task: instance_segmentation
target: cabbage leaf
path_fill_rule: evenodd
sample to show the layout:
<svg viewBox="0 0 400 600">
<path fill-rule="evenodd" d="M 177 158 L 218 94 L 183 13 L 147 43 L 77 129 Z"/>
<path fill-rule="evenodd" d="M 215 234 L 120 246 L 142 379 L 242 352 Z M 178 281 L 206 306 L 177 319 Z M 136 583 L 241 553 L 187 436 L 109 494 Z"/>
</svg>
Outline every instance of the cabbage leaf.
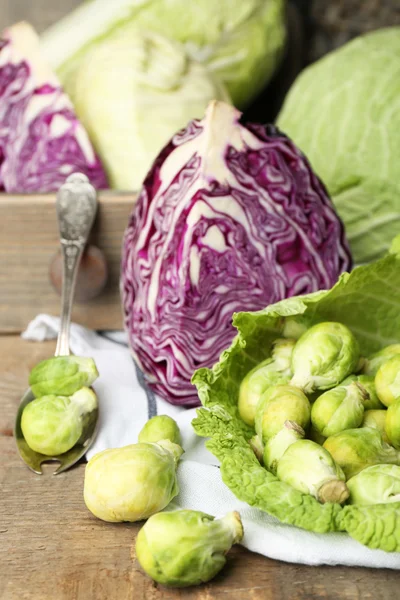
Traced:
<svg viewBox="0 0 400 600">
<path fill-rule="evenodd" d="M 192 423 L 197 434 L 211 439 L 205 444 L 221 462 L 222 479 L 238 498 L 277 517 L 283 522 L 317 532 L 346 531 L 358 541 L 370 547 L 391 551 L 400 551 L 400 533 L 399 504 L 372 507 L 346 506 L 319 503 L 309 495 L 302 494 L 279 480 L 260 465 L 248 443 L 253 431 L 245 428 L 240 419 L 236 408 L 240 383 L 245 374 L 256 364 L 267 358 L 270 353 L 272 341 L 282 333 L 288 320 L 307 320 L 311 325 L 326 320 L 339 321 L 347 325 L 357 337 L 363 354 L 367 355 L 400 339 L 400 254 L 395 253 L 399 246 L 398 241 L 391 246 L 394 252 L 373 263 L 355 268 L 351 273 L 344 273 L 332 289 L 287 299 L 256 312 L 234 313 L 233 322 L 238 332 L 230 348 L 223 352 L 218 363 L 210 369 L 204 368 L 197 370 L 192 377 L 203 406 Z M 229 419 L 223 418 L 224 410 L 229 414 Z"/>
<path fill-rule="evenodd" d="M 288 94 L 276 123 L 306 154 L 316 172 L 324 182 L 344 223 L 355 263 L 360 264 L 379 258 L 388 250 L 392 239 L 398 233 L 400 225 L 400 171 L 399 164 L 400 144 L 400 26 L 379 30 L 360 36 L 311 65 L 300 74 Z"/>
<path fill-rule="evenodd" d="M 286 0 L 197 0 L 190 2 L 185 0 L 109 0 L 94 0 L 81 5 L 42 34 L 41 44 L 42 49 L 51 65 L 59 74 L 63 82 L 75 77 L 75 71 L 87 53 L 110 36 L 120 32 L 132 37 L 145 31 L 157 33 L 182 44 L 184 51 L 192 60 L 202 63 L 225 84 L 235 105 L 243 109 L 267 83 L 280 63 L 284 51 L 286 39 L 285 12 Z"/>
<path fill-rule="evenodd" d="M 210 73 L 204 65 L 190 59 L 180 45 L 159 34 L 143 31 L 133 33 L 117 31 L 88 51 L 82 59 L 73 76 L 68 76 L 63 79 L 65 89 L 72 101 L 77 112 L 104 164 L 112 187 L 121 190 L 138 190 L 158 153 L 174 134 L 194 118 L 201 118 L 209 102 L 214 99 L 231 101 L 222 83 Z"/>
</svg>

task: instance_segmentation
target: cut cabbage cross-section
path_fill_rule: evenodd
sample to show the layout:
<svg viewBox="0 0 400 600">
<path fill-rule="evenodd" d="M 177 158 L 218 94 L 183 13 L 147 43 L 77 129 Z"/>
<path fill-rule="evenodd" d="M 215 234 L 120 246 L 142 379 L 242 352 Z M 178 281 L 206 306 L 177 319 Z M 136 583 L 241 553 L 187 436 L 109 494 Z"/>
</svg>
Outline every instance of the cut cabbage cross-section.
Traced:
<svg viewBox="0 0 400 600">
<path fill-rule="evenodd" d="M 70 100 L 63 91 L 57 78 L 47 65 L 40 54 L 38 38 L 32 27 L 26 23 L 19 23 L 6 30 L 0 43 L 0 178 L 1 188 L 8 192 L 47 192 L 57 190 L 71 173 L 78 171 L 87 175 L 92 184 L 99 189 L 107 187 L 106 175 L 84 128 L 77 118 Z"/>
<path fill-rule="evenodd" d="M 161 151 L 145 181 L 125 235 L 122 268 L 122 289 L 125 323 L 134 355 L 153 389 L 172 403 L 190 405 L 198 404 L 197 392 L 190 382 L 193 371 L 198 367 L 212 365 L 233 339 L 235 332 L 231 324 L 232 314 L 239 310 L 256 310 L 286 297 L 329 288 L 336 282 L 339 274 L 350 266 L 350 257 L 342 226 L 322 184 L 312 171 L 307 160 L 291 141 L 274 127 L 239 123 L 241 112 L 227 104 L 215 101 L 209 104 L 204 119 L 192 121 Z"/>
</svg>

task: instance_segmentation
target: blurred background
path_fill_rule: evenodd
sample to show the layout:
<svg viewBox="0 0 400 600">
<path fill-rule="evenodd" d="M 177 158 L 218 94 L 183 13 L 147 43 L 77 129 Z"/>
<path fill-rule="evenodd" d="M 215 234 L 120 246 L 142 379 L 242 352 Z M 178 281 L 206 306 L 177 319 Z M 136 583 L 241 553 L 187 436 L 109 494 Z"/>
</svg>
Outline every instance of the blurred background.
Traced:
<svg viewBox="0 0 400 600">
<path fill-rule="evenodd" d="M 331 49 L 339 46 L 361 33 L 382 27 L 400 24 L 400 4 L 398 0 L 289 0 L 289 4 L 295 7 L 302 19 L 307 32 L 306 38 L 307 42 L 303 57 L 305 63 L 313 61 Z M 28 20 L 40 33 L 82 3 L 82 0 L 0 0 L 0 23 L 1 29 L 21 19 Z"/>
<path fill-rule="evenodd" d="M 349 40 L 365 32 L 389 26 L 400 25 L 400 0 L 288 0 L 288 16 L 290 36 L 285 60 L 263 94 L 247 109 L 245 116 L 259 121 L 273 120 L 282 104 L 283 98 L 298 72 L 308 64 L 316 60 L 331 50 L 343 45 Z M 40 34 L 82 3 L 82 0 L 0 0 L 0 25 L 1 29 L 20 20 L 28 20 Z"/>
</svg>

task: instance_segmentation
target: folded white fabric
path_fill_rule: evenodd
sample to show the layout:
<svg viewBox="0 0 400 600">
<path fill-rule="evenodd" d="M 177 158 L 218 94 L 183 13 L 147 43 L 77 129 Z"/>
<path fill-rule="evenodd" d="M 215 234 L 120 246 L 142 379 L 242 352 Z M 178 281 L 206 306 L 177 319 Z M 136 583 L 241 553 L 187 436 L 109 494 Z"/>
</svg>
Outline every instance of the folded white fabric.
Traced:
<svg viewBox="0 0 400 600">
<path fill-rule="evenodd" d="M 242 517 L 245 533 L 242 544 L 249 549 L 274 559 L 290 562 L 314 565 L 326 564 L 400 569 L 400 554 L 367 549 L 344 533 L 316 534 L 283 524 L 261 511 L 239 501 L 221 480 L 217 459 L 206 450 L 203 439 L 197 437 L 190 425 L 197 409 L 186 409 L 174 406 L 157 397 L 146 387 L 141 374 L 136 367 L 127 346 L 125 334 L 121 332 L 96 333 L 72 323 L 70 345 L 74 354 L 93 357 L 97 364 L 100 376 L 94 387 L 99 398 L 100 410 L 100 427 L 96 441 L 87 454 L 88 458 L 107 448 L 118 447 L 137 442 L 137 436 L 147 419 L 157 414 L 168 414 L 176 420 L 181 430 L 185 452 L 179 468 L 180 493 L 171 506 L 195 509 L 218 516 L 232 510 L 238 510 Z M 22 336 L 26 340 L 40 341 L 57 337 L 60 319 L 46 315 L 40 315 L 29 324 Z"/>
</svg>

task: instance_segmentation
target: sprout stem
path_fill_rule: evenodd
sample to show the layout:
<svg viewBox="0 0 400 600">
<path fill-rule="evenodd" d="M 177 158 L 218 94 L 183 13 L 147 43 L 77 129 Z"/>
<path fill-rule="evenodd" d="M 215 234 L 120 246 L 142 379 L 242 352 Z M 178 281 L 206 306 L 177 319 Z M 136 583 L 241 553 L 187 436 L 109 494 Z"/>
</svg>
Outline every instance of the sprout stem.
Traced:
<svg viewBox="0 0 400 600">
<path fill-rule="evenodd" d="M 361 398 L 362 402 L 364 403 L 368 400 L 370 400 L 370 395 L 366 388 L 360 383 L 356 381 L 355 380 L 354 384 L 358 389 L 360 392 L 362 397 Z"/>
<path fill-rule="evenodd" d="M 303 437 L 305 436 L 305 432 L 303 428 L 296 422 L 292 420 L 286 420 L 284 424 L 284 427 L 289 430 L 292 430 L 299 434 L 299 435 Z"/>
<path fill-rule="evenodd" d="M 232 533 L 232 545 L 239 543 L 243 539 L 244 531 L 243 526 L 239 512 L 233 511 L 226 514 L 221 520 L 223 522 L 229 527 Z"/>
<path fill-rule="evenodd" d="M 173 455 L 175 463 L 176 464 L 178 463 L 181 456 L 184 452 L 183 448 L 179 445 L 174 443 L 167 439 L 163 440 L 160 440 L 160 441 L 156 443 L 164 449 L 168 451 Z"/>
<path fill-rule="evenodd" d="M 346 501 L 349 496 L 349 491 L 345 482 L 338 480 L 330 480 L 321 486 L 318 491 L 318 500 L 322 503 L 330 502 L 337 503 L 341 504 Z"/>
</svg>

